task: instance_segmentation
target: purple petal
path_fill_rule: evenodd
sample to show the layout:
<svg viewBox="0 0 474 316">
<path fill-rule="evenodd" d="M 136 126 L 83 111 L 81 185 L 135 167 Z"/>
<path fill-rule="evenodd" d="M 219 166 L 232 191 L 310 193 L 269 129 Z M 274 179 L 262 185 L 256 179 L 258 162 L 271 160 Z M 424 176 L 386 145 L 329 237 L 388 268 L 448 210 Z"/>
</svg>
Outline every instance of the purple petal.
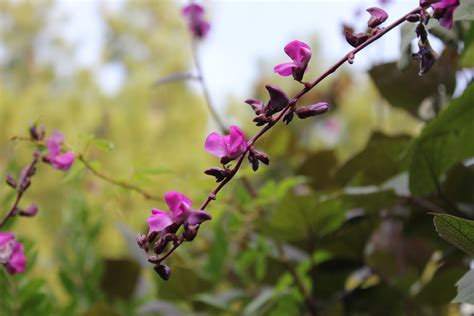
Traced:
<svg viewBox="0 0 474 316">
<path fill-rule="evenodd" d="M 372 28 L 373 28 L 381 24 L 387 20 L 388 16 L 388 14 L 382 9 L 375 7 L 373 7 L 366 10 L 371 16 L 368 22 L 368 26 Z"/>
<path fill-rule="evenodd" d="M 230 127 L 229 142 L 229 158 L 234 159 L 238 157 L 242 154 L 244 153 L 247 148 L 247 142 L 244 134 L 242 130 L 237 126 L 232 126 Z"/>
<path fill-rule="evenodd" d="M 204 10 L 203 6 L 200 5 L 195 3 L 192 3 L 188 5 L 184 7 L 183 6 L 182 12 L 183 16 L 187 17 L 192 16 L 199 16 L 204 14 Z"/>
<path fill-rule="evenodd" d="M 75 154 L 71 151 L 70 151 L 63 154 L 59 154 L 55 156 L 51 157 L 49 157 L 51 165 L 55 168 L 59 170 L 65 171 L 69 170 L 73 163 L 75 159 Z"/>
<path fill-rule="evenodd" d="M 177 220 L 185 214 L 188 213 L 191 207 L 192 203 L 190 199 L 180 192 L 172 191 L 170 192 L 165 193 L 165 200 L 168 206 L 176 220 Z"/>
<path fill-rule="evenodd" d="M 301 55 L 302 51 L 303 51 L 307 52 L 308 50 L 311 55 L 311 50 L 309 46 L 305 43 L 297 40 L 294 40 L 286 45 L 284 49 L 285 53 L 292 59 L 293 59 L 294 61 L 301 60 Z"/>
<path fill-rule="evenodd" d="M 14 235 L 10 233 L 4 233 L 0 232 L 0 248 L 2 247 L 8 242 L 13 239 L 14 239 Z"/>
<path fill-rule="evenodd" d="M 300 68 L 306 68 L 310 59 L 312 54 L 310 49 L 305 47 L 300 47 L 299 55 L 297 59 L 295 59 L 295 64 Z"/>
<path fill-rule="evenodd" d="M 173 224 L 173 220 L 170 216 L 170 213 L 168 212 L 163 211 L 155 209 L 152 209 L 152 211 L 153 215 L 148 218 L 147 221 L 149 228 L 151 232 L 160 232 L 166 228 L 167 227 Z"/>
<path fill-rule="evenodd" d="M 189 214 L 188 219 L 187 217 L 186 223 L 187 225 L 192 226 L 198 225 L 205 221 L 210 220 L 212 219 L 211 215 L 204 211 L 200 210 L 192 210 Z"/>
<path fill-rule="evenodd" d="M 24 254 L 23 246 L 18 242 L 15 241 L 12 254 L 9 261 L 5 264 L 5 267 L 7 271 L 11 274 L 13 274 L 20 273 L 25 271 L 26 263 L 26 258 Z"/>
<path fill-rule="evenodd" d="M 296 66 L 293 62 L 291 63 L 286 63 L 280 64 L 274 67 L 274 72 L 277 73 L 282 76 L 288 76 L 292 74 L 293 70 Z"/>
<path fill-rule="evenodd" d="M 219 158 L 221 158 L 228 155 L 227 148 L 225 141 L 225 138 L 219 134 L 215 132 L 214 132 L 210 134 L 209 134 L 205 141 L 205 150 L 211 154 Z"/>
</svg>

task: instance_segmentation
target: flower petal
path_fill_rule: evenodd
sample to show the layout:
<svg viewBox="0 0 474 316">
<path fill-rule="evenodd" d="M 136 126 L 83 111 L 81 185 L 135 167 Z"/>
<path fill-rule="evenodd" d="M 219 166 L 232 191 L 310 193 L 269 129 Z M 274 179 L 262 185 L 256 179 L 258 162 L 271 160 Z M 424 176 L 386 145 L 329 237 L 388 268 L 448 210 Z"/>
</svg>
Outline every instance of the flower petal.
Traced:
<svg viewBox="0 0 474 316">
<path fill-rule="evenodd" d="M 189 226 L 193 226 L 198 225 L 205 221 L 213 219 L 212 218 L 212 216 L 206 212 L 201 210 L 194 210 L 190 211 L 189 215 L 186 221 L 186 224 Z"/>
<path fill-rule="evenodd" d="M 195 15 L 193 16 L 200 16 L 204 14 L 204 10 L 203 6 L 200 5 L 195 3 L 192 3 L 188 5 L 184 7 L 183 6 L 182 12 L 183 16 L 188 17 Z"/>
<path fill-rule="evenodd" d="M 75 154 L 71 151 L 70 151 L 63 154 L 59 154 L 50 158 L 50 162 L 53 167 L 59 170 L 65 171 L 69 170 L 73 163 L 75 159 Z"/>
<path fill-rule="evenodd" d="M 148 225 L 151 232 L 159 232 L 166 228 L 167 227 L 173 224 L 173 221 L 171 217 L 169 212 L 167 212 L 155 209 L 152 209 L 152 211 L 153 215 L 148 218 L 147 221 Z"/>
<path fill-rule="evenodd" d="M 228 155 L 227 148 L 226 143 L 225 145 L 224 137 L 219 134 L 215 132 L 209 134 L 205 141 L 205 150 L 211 154 L 219 158 L 221 158 Z"/>
<path fill-rule="evenodd" d="M 4 233 L 0 232 L 0 247 L 2 247 L 8 242 L 13 239 L 14 239 L 14 235 L 10 233 Z"/>
<path fill-rule="evenodd" d="M 286 45 L 284 49 L 285 53 L 292 59 L 295 61 L 300 60 L 301 56 L 301 48 L 303 48 L 307 51 L 311 52 L 311 50 L 309 46 L 305 43 L 297 40 L 294 40 Z"/>
<path fill-rule="evenodd" d="M 9 260 L 5 265 L 6 270 L 11 274 L 19 273 L 24 272 L 26 265 L 26 258 L 24 254 L 24 250 L 22 245 L 18 242 L 16 240 L 13 249 L 12 254 Z"/>
<path fill-rule="evenodd" d="M 237 126 L 232 126 L 230 127 L 229 142 L 229 158 L 234 159 L 240 156 L 247 148 L 247 142 L 244 134 L 242 130 Z"/>
<path fill-rule="evenodd" d="M 282 76 L 288 76 L 292 74 L 293 70 L 296 66 L 293 62 L 289 63 L 286 63 L 280 64 L 274 67 L 274 72 L 277 73 Z"/>
<path fill-rule="evenodd" d="M 182 193 L 174 191 L 169 192 L 165 193 L 165 200 L 168 206 L 172 213 L 172 216 L 176 219 L 178 222 L 183 215 L 188 213 L 191 207 L 192 203 L 192 201 Z"/>
</svg>

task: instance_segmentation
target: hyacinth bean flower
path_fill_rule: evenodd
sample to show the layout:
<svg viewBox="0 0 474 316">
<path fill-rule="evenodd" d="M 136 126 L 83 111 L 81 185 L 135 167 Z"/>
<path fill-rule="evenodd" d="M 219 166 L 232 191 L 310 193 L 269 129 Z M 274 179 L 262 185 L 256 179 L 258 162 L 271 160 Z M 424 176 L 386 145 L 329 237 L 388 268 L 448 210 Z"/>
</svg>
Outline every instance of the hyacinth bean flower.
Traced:
<svg viewBox="0 0 474 316">
<path fill-rule="evenodd" d="M 279 74 L 282 76 L 286 76 L 293 75 L 294 79 L 298 81 L 301 81 L 306 70 L 311 56 L 311 50 L 309 46 L 305 43 L 297 40 L 294 40 L 286 45 L 284 49 L 285 52 L 293 61 L 289 63 L 280 64 L 274 67 L 274 72 Z"/>
<path fill-rule="evenodd" d="M 47 140 L 47 154 L 45 158 L 44 156 L 44 161 L 50 164 L 56 169 L 60 170 L 65 171 L 69 170 L 75 160 L 75 156 L 73 152 L 69 151 L 65 153 L 61 153 L 61 145 L 64 141 L 64 137 L 63 134 L 57 131 L 54 131 L 52 136 Z"/>
<path fill-rule="evenodd" d="M 215 132 L 209 134 L 205 141 L 205 150 L 211 154 L 221 159 L 221 163 L 225 164 L 239 157 L 246 151 L 247 147 L 247 142 L 244 134 L 240 128 L 236 126 L 231 126 L 229 130 L 229 135 L 224 136 L 219 134 Z"/>
<path fill-rule="evenodd" d="M 204 14 L 205 12 L 203 7 L 198 4 L 192 3 L 182 8 L 182 15 L 186 18 L 190 32 L 192 33 L 194 37 L 199 38 L 204 38 L 207 34 L 210 28 L 210 26 L 208 22 L 204 20 Z"/>
<path fill-rule="evenodd" d="M 149 226 L 150 232 L 160 232 L 173 225 L 177 225 L 177 227 L 184 225 L 186 230 L 189 226 L 191 228 L 195 228 L 205 221 L 211 219 L 211 217 L 207 212 L 200 210 L 192 210 L 192 201 L 182 193 L 178 192 L 167 192 L 165 195 L 165 200 L 171 212 L 168 212 L 157 209 L 152 209 L 152 215 L 146 220 Z"/>
<path fill-rule="evenodd" d="M 430 6 L 434 9 L 433 16 L 434 18 L 438 19 L 441 25 L 442 26 L 448 29 L 452 28 L 453 24 L 453 17 L 455 9 L 459 6 L 460 2 L 459 0 L 442 0 L 438 1 L 428 0 L 421 0 L 420 5 L 425 7 Z"/>
<path fill-rule="evenodd" d="M 23 247 L 19 242 L 15 240 L 15 236 L 10 233 L 4 233 L 0 232 L 0 262 L 9 274 L 14 274 L 24 272 L 26 264 L 26 260 Z"/>
</svg>

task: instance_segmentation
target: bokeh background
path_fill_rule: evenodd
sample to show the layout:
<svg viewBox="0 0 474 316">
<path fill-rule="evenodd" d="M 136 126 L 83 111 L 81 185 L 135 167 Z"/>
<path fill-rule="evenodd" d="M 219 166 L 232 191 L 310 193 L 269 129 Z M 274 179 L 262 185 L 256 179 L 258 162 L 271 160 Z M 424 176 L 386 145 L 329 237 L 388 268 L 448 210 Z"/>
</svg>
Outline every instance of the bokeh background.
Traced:
<svg viewBox="0 0 474 316">
<path fill-rule="evenodd" d="M 472 87 L 474 51 L 471 1 L 461 1 L 464 8 L 456 13 L 456 26 L 449 32 L 433 25 L 430 30 L 433 46 L 441 58 L 428 75 L 419 78 L 417 65 L 408 57 L 416 48 L 412 27 L 395 30 L 356 57 L 355 65 L 345 66 L 302 100 L 301 105 L 327 100 L 332 106 L 330 113 L 313 120 L 294 120 L 289 126 L 277 125 L 257 146 L 270 156 L 271 164 L 255 173 L 247 165 L 238 175 L 247 177 L 258 190 L 258 198 L 251 197 L 238 177 L 226 187 L 209 209 L 214 219 L 203 224 L 195 241 L 184 245 L 168 260 L 173 276 L 166 283 L 158 277 L 134 241 L 136 233 L 148 230 L 145 221 L 152 207 L 167 209 L 163 201 L 152 201 L 93 176 L 79 161 L 65 174 L 42 164 L 23 203 L 36 202 L 40 211 L 34 219 L 17 218 L 6 227 L 28 246 L 28 272 L 15 276 L 0 275 L 0 315 L 300 315 L 308 313 L 304 295 L 312 297 L 323 315 L 458 315 L 469 306 L 451 302 L 457 295 L 455 284 L 469 269 L 469 257 L 440 238 L 434 227 L 431 213 L 440 209 L 467 218 L 473 218 L 474 178 L 472 141 L 474 116 Z M 29 126 L 37 122 L 51 130 L 62 130 L 69 146 L 86 157 L 103 174 L 138 186 L 159 197 L 171 189 L 183 192 L 199 205 L 215 184 L 203 171 L 218 162 L 202 148 L 206 134 L 218 128 L 209 113 L 198 82 L 180 81 L 155 86 L 156 81 L 175 73 L 193 72 L 190 35 L 180 14 L 184 1 L 26 1 L 0 0 L 0 168 L 2 175 L 17 174 L 30 159 L 32 144 L 10 140 L 14 136 L 27 136 Z M 214 105 L 226 124 L 239 124 L 249 137 L 258 131 L 245 98 L 267 99 L 263 84 L 276 83 L 292 96 L 300 87 L 295 81 L 273 74 L 273 66 L 287 60 L 282 47 L 295 38 L 311 44 L 313 55 L 307 78 L 313 78 L 351 49 L 343 37 L 343 23 L 362 31 L 368 16 L 364 8 L 382 5 L 390 15 L 389 22 L 417 6 L 417 1 L 364 1 L 204 1 L 211 26 L 209 36 L 198 45 L 198 53 Z M 5 184 L 0 187 L 0 204 L 2 213 L 11 205 L 14 195 Z M 444 128 L 428 147 L 432 134 L 420 132 L 441 117 Z M 451 120 L 441 115 L 453 102 L 466 110 Z"/>
</svg>

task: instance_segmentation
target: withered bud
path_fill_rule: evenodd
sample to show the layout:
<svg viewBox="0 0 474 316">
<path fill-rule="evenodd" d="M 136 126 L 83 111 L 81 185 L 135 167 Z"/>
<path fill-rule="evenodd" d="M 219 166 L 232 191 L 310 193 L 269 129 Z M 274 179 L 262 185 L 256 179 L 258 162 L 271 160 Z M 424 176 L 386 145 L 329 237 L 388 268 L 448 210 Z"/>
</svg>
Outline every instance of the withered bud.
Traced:
<svg viewBox="0 0 474 316">
<path fill-rule="evenodd" d="M 146 246 L 147 242 L 147 238 L 145 234 L 141 234 L 141 233 L 136 236 L 136 241 L 139 247 L 142 249 Z"/>
<path fill-rule="evenodd" d="M 329 104 L 325 102 L 319 102 L 319 103 L 311 105 L 298 108 L 295 111 L 296 115 L 301 119 L 303 119 L 314 116 L 320 115 L 326 112 L 329 108 Z"/>
<path fill-rule="evenodd" d="M 287 125 L 291 122 L 294 116 L 294 111 L 290 110 L 288 113 L 287 112 L 283 118 L 283 122 Z"/>
<path fill-rule="evenodd" d="M 418 14 L 411 14 L 406 17 L 406 21 L 414 23 L 415 22 L 419 22 L 421 19 L 420 15 Z"/>
<path fill-rule="evenodd" d="M 345 35 L 346 40 L 351 46 L 356 47 L 357 47 L 366 41 L 369 37 L 367 33 L 361 33 L 355 34 L 348 32 L 346 32 Z"/>
<path fill-rule="evenodd" d="M 166 281 L 169 280 L 171 274 L 171 270 L 168 266 L 163 264 L 159 264 L 154 267 L 154 269 L 161 278 Z"/>
<path fill-rule="evenodd" d="M 368 21 L 368 27 L 373 28 L 377 27 L 378 26 L 387 20 L 388 16 L 388 15 L 383 9 L 375 7 L 373 7 L 366 10 L 371 16 L 369 20 Z"/>
<path fill-rule="evenodd" d="M 419 75 L 422 75 L 429 71 L 431 67 L 435 64 L 438 58 L 438 56 L 435 51 L 434 51 L 430 45 L 428 39 L 424 42 L 420 39 L 418 44 L 419 50 L 417 53 L 412 54 L 412 58 L 416 60 L 419 60 Z"/>
<path fill-rule="evenodd" d="M 204 171 L 205 174 L 208 175 L 213 176 L 216 178 L 216 182 L 220 182 L 224 180 L 227 176 L 228 175 L 228 171 L 226 169 L 222 169 L 214 167 Z"/>
<path fill-rule="evenodd" d="M 245 103 L 249 104 L 254 111 L 256 115 L 259 115 L 264 113 L 265 111 L 265 106 L 263 102 L 257 99 L 249 99 L 245 100 Z"/>
<path fill-rule="evenodd" d="M 13 176 L 9 175 L 7 175 L 5 179 L 5 180 L 8 185 L 14 189 L 16 189 L 17 185 L 17 182 Z"/>
<path fill-rule="evenodd" d="M 46 131 L 44 126 L 40 126 L 34 125 L 30 128 L 29 133 L 30 131 L 30 136 L 33 140 L 40 141 L 44 139 Z"/>
</svg>

